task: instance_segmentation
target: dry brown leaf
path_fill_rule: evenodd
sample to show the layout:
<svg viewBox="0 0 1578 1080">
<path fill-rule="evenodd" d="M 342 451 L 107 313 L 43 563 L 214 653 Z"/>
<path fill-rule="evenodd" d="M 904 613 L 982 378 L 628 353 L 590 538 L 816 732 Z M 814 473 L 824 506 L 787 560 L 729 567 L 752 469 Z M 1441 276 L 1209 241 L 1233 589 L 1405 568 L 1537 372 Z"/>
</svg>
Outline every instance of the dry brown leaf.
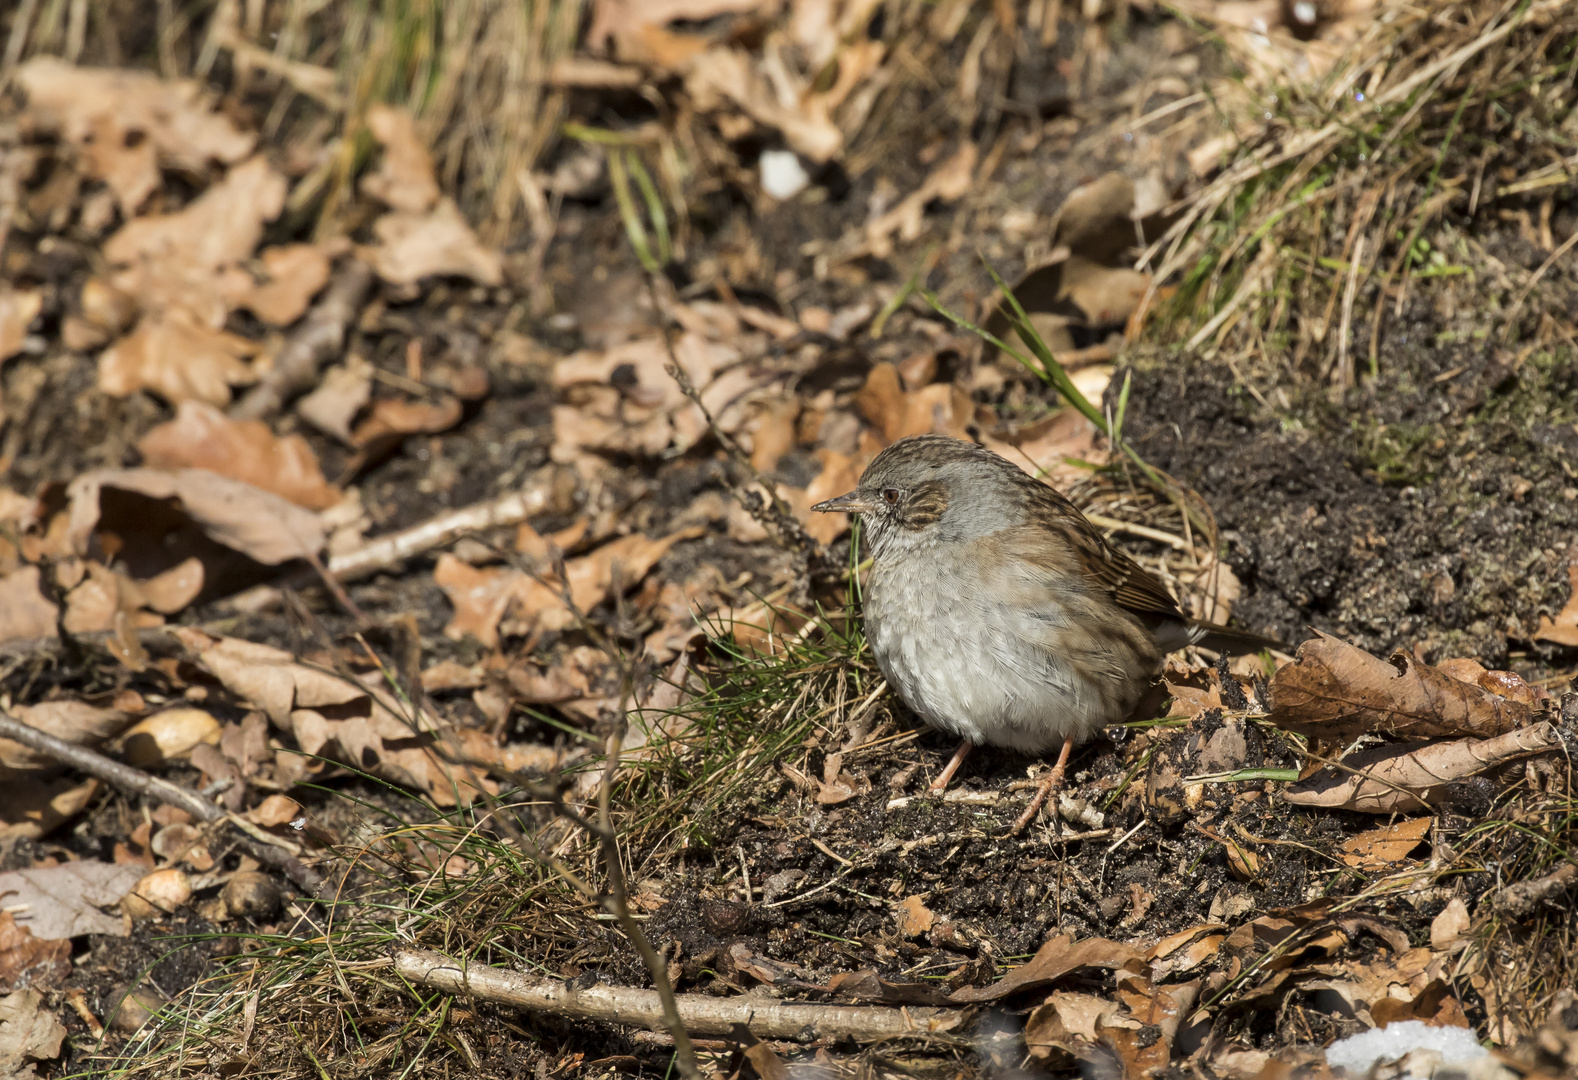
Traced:
<svg viewBox="0 0 1578 1080">
<path fill-rule="evenodd" d="M 9 711 L 12 716 L 30 726 L 74 745 L 92 747 L 119 733 L 132 719 L 128 714 L 118 709 L 106 708 L 77 700 L 62 700 L 31 705 L 13 705 Z M 13 770 L 58 772 L 58 763 L 48 755 L 27 748 L 10 740 L 0 738 L 0 774 L 9 774 Z"/>
<path fill-rule="evenodd" d="M 1300 645 L 1296 661 L 1281 668 L 1273 678 L 1273 722 L 1288 730 L 1323 739 L 1344 739 L 1371 733 L 1410 736 L 1499 735 L 1528 724 L 1533 714 L 1529 706 L 1450 677 L 1400 651 L 1388 663 L 1338 639 L 1317 631 L 1317 636 Z"/>
<path fill-rule="evenodd" d="M 966 438 L 966 428 L 974 419 L 974 406 L 968 393 L 955 384 L 935 383 L 913 392 L 904 392 L 897 368 L 888 363 L 877 363 L 871 370 L 863 387 L 856 395 L 855 404 L 862 417 L 880 433 L 880 448 L 909 435 L 938 432 L 961 438 Z"/>
<path fill-rule="evenodd" d="M 216 639 L 193 629 L 177 631 L 204 666 L 232 692 L 263 709 L 280 729 L 292 733 L 302 753 L 328 757 L 420 791 L 440 805 L 453 806 L 458 798 L 465 802 L 497 787 L 465 766 L 447 766 L 428 746 L 417 744 L 417 732 L 402 717 L 399 704 L 380 686 L 358 684 L 300 663 L 285 651 L 232 638 Z M 416 721 L 423 731 L 432 730 L 433 718 L 423 713 Z"/>
<path fill-rule="evenodd" d="M 1035 1008 L 1027 1019 L 1024 1031 L 1025 1047 L 1032 1057 L 1045 1060 L 1057 1049 L 1076 1056 L 1087 1048 L 1081 1044 L 1094 1045 L 1107 1021 L 1121 1009 L 1116 1002 L 1091 994 L 1055 990 L 1045 1003 Z"/>
<path fill-rule="evenodd" d="M 1353 1016 L 1373 1026 L 1381 1026 L 1398 1020 L 1417 1019 L 1440 1025 L 1468 1026 L 1461 1006 L 1451 991 L 1451 957 L 1428 947 L 1398 949 L 1393 955 L 1383 954 L 1370 961 L 1346 961 L 1330 967 L 1331 977 L 1306 981 L 1301 984 L 1304 990 L 1328 990 L 1337 993 Z"/>
<path fill-rule="evenodd" d="M 305 313 L 312 299 L 329 281 L 331 265 L 328 255 L 321 247 L 311 244 L 289 244 L 265 248 L 257 255 L 263 277 L 260 282 L 238 267 L 225 277 L 226 297 L 232 307 L 250 310 L 264 323 L 280 327 L 289 326 Z"/>
<path fill-rule="evenodd" d="M 620 58 L 644 60 L 649 57 L 642 51 L 643 38 L 655 27 L 661 28 L 676 20 L 700 22 L 722 15 L 751 12 L 760 9 L 774 9 L 779 5 L 773 0 L 595 0 L 585 41 L 591 49 L 601 52 L 613 47 Z"/>
<path fill-rule="evenodd" d="M 1460 897 L 1454 897 L 1438 915 L 1432 920 L 1430 934 L 1431 947 L 1438 951 L 1446 950 L 1459 943 L 1469 930 L 1471 922 L 1465 901 Z"/>
<path fill-rule="evenodd" d="M 96 860 L 79 860 L 55 866 L 23 869 L 0 874 L 0 895 L 5 897 L 6 905 L 16 911 L 19 927 L 27 929 L 39 940 L 65 940 L 90 934 L 102 934 L 119 937 L 127 936 L 123 922 L 119 917 L 106 914 L 100 908 L 114 906 L 141 877 L 140 870 Z"/>
<path fill-rule="evenodd" d="M 137 538 L 138 529 L 164 530 L 165 522 L 144 518 L 135 512 L 105 521 L 102 493 L 108 490 L 139 495 L 151 500 L 176 500 L 180 509 L 208 538 L 266 565 L 275 565 L 321 551 L 326 537 L 318 516 L 272 493 L 206 470 L 186 469 L 170 472 L 148 469 L 104 469 L 81 474 L 68 486 L 69 510 L 69 536 L 73 549 L 84 556 L 90 553 L 90 539 L 96 530 L 112 527 L 123 544 Z M 164 546 L 171 534 L 163 531 L 158 541 Z"/>
<path fill-rule="evenodd" d="M 446 396 L 434 401 L 417 401 L 389 398 L 376 401 L 367 417 L 356 427 L 351 436 L 351 443 L 367 452 L 388 440 L 401 440 L 412 434 L 435 434 L 449 429 L 459 422 L 464 410 L 458 399 Z"/>
<path fill-rule="evenodd" d="M 607 349 L 578 351 L 554 366 L 553 383 L 566 393 L 569 404 L 554 408 L 554 459 L 576 464 L 587 450 L 653 456 L 672 446 L 686 450 L 706 432 L 705 420 L 666 370 L 676 358 L 711 412 L 729 430 L 724 414 L 744 395 L 761 384 L 761 377 L 739 365 L 741 350 L 734 345 L 708 336 L 717 332 L 686 306 L 683 319 L 690 326 L 673 342 L 673 357 L 661 338 L 647 337 L 622 342 Z"/>
<path fill-rule="evenodd" d="M 67 595 L 66 610 L 60 622 L 67 633 L 76 634 L 101 632 L 113 628 L 118 614 L 129 610 L 130 606 L 122 596 L 120 575 L 97 561 L 90 561 L 85 565 L 86 576 Z"/>
<path fill-rule="evenodd" d="M 1062 266 L 1062 292 L 1083 314 L 1088 325 L 1096 328 L 1120 326 L 1127 322 L 1150 287 L 1151 278 L 1149 274 L 1126 267 L 1108 267 L 1074 254 Z"/>
<path fill-rule="evenodd" d="M 935 922 L 935 915 L 925 904 L 920 896 L 912 895 L 899 902 L 896 906 L 896 914 L 899 932 L 905 938 L 915 938 L 924 937 L 931 929 Z"/>
<path fill-rule="evenodd" d="M 315 454 L 300 435 L 278 437 L 260 420 L 233 421 L 211 405 L 195 401 L 181 402 L 175 418 L 150 430 L 137 445 L 147 466 L 165 469 L 199 468 L 244 482 L 311 509 L 320 510 L 337 503 L 343 494 L 324 479 Z"/>
<path fill-rule="evenodd" d="M 869 778 L 863 773 L 854 776 L 843 770 L 843 754 L 835 753 L 827 756 L 824 762 L 822 779 L 817 784 L 816 802 L 823 805 L 837 805 L 870 791 L 871 785 Z"/>
<path fill-rule="evenodd" d="M 763 75 L 756 70 L 749 55 L 739 48 L 724 46 L 710 49 L 691 58 L 685 74 L 686 91 L 700 112 L 715 112 L 730 102 L 761 125 L 778 130 L 791 148 L 815 162 L 827 162 L 842 150 L 844 143 L 843 133 L 830 117 L 827 99 L 818 95 L 804 95 L 794 108 L 784 104 Z M 946 197 L 939 192 L 928 196 L 921 203 L 935 197 Z M 649 32 L 646 36 L 650 43 L 655 37 Z M 922 190 L 935 182 L 928 180 Z"/>
<path fill-rule="evenodd" d="M 6 283 L 0 283 L 0 362 L 21 351 L 32 322 L 42 310 L 43 294 L 41 290 L 32 289 L 28 290 L 16 289 Z"/>
<path fill-rule="evenodd" d="M 233 334 L 215 330 L 197 322 L 183 309 L 174 309 L 157 316 L 145 316 L 135 331 L 101 354 L 98 371 L 98 388 L 108 394 L 122 398 L 145 388 L 174 403 L 195 399 L 218 407 L 230 403 L 231 387 L 255 382 L 255 374 L 247 359 L 260 351 L 255 343 Z"/>
<path fill-rule="evenodd" d="M 86 280 L 82 285 L 79 302 L 83 319 L 104 335 L 117 336 L 132 326 L 141 311 L 137 298 L 103 277 L 95 276 Z"/>
<path fill-rule="evenodd" d="M 34 937 L 26 927 L 17 925 L 14 915 L 8 910 L 0 912 L 0 993 L 8 994 L 19 989 L 54 990 L 71 974 L 71 946 L 70 940 L 42 940 Z"/>
<path fill-rule="evenodd" d="M 20 567 L 0 577 L 0 641 L 41 638 L 55 636 L 59 607 L 45 596 L 40 587 L 42 573 L 38 567 L 29 565 Z"/>
<path fill-rule="evenodd" d="M 355 445 L 352 427 L 356 417 L 372 398 L 372 366 L 354 353 L 344 364 L 335 365 L 326 371 L 315 389 L 297 401 L 295 410 L 306 420 L 320 431 L 347 445 Z"/>
<path fill-rule="evenodd" d="M 195 320 L 213 329 L 222 327 L 227 305 L 222 294 L 219 272 L 250 257 L 262 238 L 264 225 L 278 216 L 283 207 L 287 181 L 261 155 L 232 168 L 228 174 L 179 211 L 132 219 L 104 243 L 104 256 L 110 263 L 125 267 L 114 275 L 114 286 L 136 297 L 146 311 L 177 307 L 190 311 Z"/>
<path fill-rule="evenodd" d="M 887 258 L 894 250 L 893 236 L 896 232 L 904 242 L 914 241 L 922 233 L 925 208 L 933 201 L 952 201 L 961 198 L 969 191 L 979 152 L 973 142 L 965 140 L 959 149 L 936 166 L 919 187 L 892 209 L 866 224 L 863 242 L 856 252 L 860 254 L 869 254 L 877 258 Z"/>
<path fill-rule="evenodd" d="M 124 216 L 129 217 L 161 183 L 160 164 L 199 174 L 213 161 L 231 165 L 251 153 L 257 137 L 238 130 L 228 118 L 209 107 L 207 90 L 195 79 L 163 80 L 147 72 L 76 67 L 53 58 L 41 56 L 28 61 L 16 70 L 17 81 L 28 94 L 28 114 L 39 126 L 54 130 L 81 149 L 83 166 L 88 175 L 105 182 L 116 195 Z"/>
<path fill-rule="evenodd" d="M 1446 786 L 1512 761 L 1560 749 L 1563 744 L 1560 734 L 1550 722 L 1541 722 L 1494 738 L 1388 744 L 1357 751 L 1342 758 L 1342 770 L 1329 767 L 1283 788 L 1281 797 L 1290 804 L 1349 809 L 1372 813 L 1430 811 Z"/>
<path fill-rule="evenodd" d="M 767 474 L 776 469 L 779 461 L 797 442 L 797 421 L 802 404 L 797 398 L 785 397 L 765 404 L 747 427 L 752 466 L 760 473 Z"/>
<path fill-rule="evenodd" d="M 201 744 L 218 745 L 221 735 L 221 723 L 207 710 L 189 707 L 173 707 L 153 714 L 139 721 L 125 732 L 118 741 L 122 756 L 131 766 L 147 769 L 189 756 L 194 747 Z"/>
<path fill-rule="evenodd" d="M 1371 870 L 1383 868 L 1406 858 L 1428 833 L 1433 822 L 1432 817 L 1421 817 L 1379 827 L 1354 836 L 1342 845 L 1342 860 L 1348 866 Z"/>
<path fill-rule="evenodd" d="M 415 120 L 408 111 L 377 102 L 369 108 L 366 117 L 367 127 L 383 147 L 383 155 L 377 171 L 363 177 L 360 183 L 362 192 L 383 202 L 394 210 L 423 214 L 436 204 L 440 196 L 440 190 L 434 176 L 433 162 L 425 141 L 417 131 Z"/>
<path fill-rule="evenodd" d="M 443 197 L 431 210 L 420 213 L 397 211 L 382 216 L 373 225 L 379 244 L 366 250 L 365 257 L 383 280 L 395 285 L 413 285 L 428 276 L 452 276 L 468 278 L 482 285 L 497 286 L 503 282 L 502 258 L 496 250 L 481 243 L 452 200 Z"/>
<path fill-rule="evenodd" d="M 202 561 L 194 556 L 184 560 L 168 570 L 142 581 L 122 577 L 121 582 L 122 591 L 131 606 L 148 608 L 165 615 L 173 614 L 182 610 L 198 597 L 206 582 L 206 574 Z"/>
<path fill-rule="evenodd" d="M 841 513 L 815 513 L 810 510 L 811 506 L 854 490 L 864 466 L 864 457 L 852 458 L 829 449 L 820 449 L 815 452 L 823 468 L 802 493 L 791 489 L 784 491 L 809 535 L 821 543 L 828 544 L 849 529 L 850 515 Z"/>
<path fill-rule="evenodd" d="M 1116 969 L 1140 959 L 1140 953 L 1130 946 L 1103 938 L 1090 938 L 1076 942 L 1066 935 L 1058 935 L 1041 946 L 1031 960 L 1009 971 L 996 982 L 984 987 L 963 987 L 949 996 L 954 1003 L 995 1002 L 1015 993 L 1044 987 L 1072 972 L 1085 968 Z"/>
<path fill-rule="evenodd" d="M 455 639 L 471 636 L 491 647 L 497 644 L 499 625 L 507 613 L 512 615 L 509 633 L 528 634 L 538 630 L 559 630 L 576 624 L 576 616 L 565 604 L 559 587 L 513 569 L 473 568 L 446 552 L 435 567 L 435 582 L 445 589 L 456 612 L 444 633 Z M 616 580 L 621 593 L 637 584 L 673 544 L 704 534 L 705 526 L 695 526 L 655 540 L 639 534 L 624 537 L 566 563 L 565 571 L 572 600 L 582 614 L 588 613 L 609 596 Z"/>
<path fill-rule="evenodd" d="M 1542 615 L 1533 638 L 1570 647 L 1578 647 L 1578 546 L 1570 551 L 1567 571 L 1570 591 L 1567 602 L 1554 618 Z M 4 357 L 4 350 L 0 348 L 0 358 Z"/>
<path fill-rule="evenodd" d="M 7 781 L 6 798 L 0 801 L 0 839 L 38 839 L 48 835 L 66 822 L 72 820 L 87 807 L 99 790 L 99 782 L 91 779 L 80 783 L 69 777 L 47 779 L 24 777 Z"/>
</svg>

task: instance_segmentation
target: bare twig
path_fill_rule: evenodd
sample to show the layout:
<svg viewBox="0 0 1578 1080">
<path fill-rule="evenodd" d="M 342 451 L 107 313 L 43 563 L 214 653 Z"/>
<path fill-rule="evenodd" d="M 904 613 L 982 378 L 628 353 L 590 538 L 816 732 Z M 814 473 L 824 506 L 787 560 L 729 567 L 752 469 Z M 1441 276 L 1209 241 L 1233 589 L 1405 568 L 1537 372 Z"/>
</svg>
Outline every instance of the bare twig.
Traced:
<svg viewBox="0 0 1578 1080">
<path fill-rule="evenodd" d="M 71 744 L 0 711 L 0 737 L 8 738 L 63 764 L 106 782 L 130 794 L 143 796 L 170 804 L 206 823 L 230 821 L 230 816 L 220 807 L 190 790 L 125 765 L 88 748 Z M 325 880 L 281 847 L 248 838 L 240 842 L 260 862 L 280 868 L 298 887 L 315 896 Z"/>
<path fill-rule="evenodd" d="M 685 395 L 702 414 L 713 437 L 769 496 L 765 502 L 731 486 L 731 492 L 741 504 L 783 547 L 804 559 L 808 567 L 819 571 L 832 564 L 823 546 L 807 533 L 789 505 L 777 492 L 776 485 L 761 475 L 735 440 L 721 429 L 695 387 L 673 353 L 672 345 L 665 330 L 664 337 L 670 348 L 671 364 L 666 368 Z"/>
<path fill-rule="evenodd" d="M 371 267 L 357 259 L 350 259 L 339 269 L 336 281 L 306 317 L 264 375 L 230 410 L 232 419 L 260 419 L 277 413 L 290 399 L 315 385 L 319 367 L 340 354 L 344 346 L 347 328 L 360 311 L 373 278 Z"/>
<path fill-rule="evenodd" d="M 674 996 L 675 1007 L 686 1031 L 701 1035 L 727 1035 L 735 1024 L 744 1024 L 757 1037 L 800 1041 L 845 1039 L 866 1043 L 905 1036 L 948 1033 L 962 1027 L 970 1010 L 948 1008 L 860 1006 L 778 1001 L 767 999 L 685 994 Z M 485 965 L 469 965 L 434 952 L 403 950 L 395 955 L 395 971 L 417 984 L 457 994 L 569 1018 L 596 1020 L 656 1030 L 665 1026 L 664 1009 L 655 991 L 598 985 L 579 991 L 558 980 L 544 980 Z"/>
</svg>

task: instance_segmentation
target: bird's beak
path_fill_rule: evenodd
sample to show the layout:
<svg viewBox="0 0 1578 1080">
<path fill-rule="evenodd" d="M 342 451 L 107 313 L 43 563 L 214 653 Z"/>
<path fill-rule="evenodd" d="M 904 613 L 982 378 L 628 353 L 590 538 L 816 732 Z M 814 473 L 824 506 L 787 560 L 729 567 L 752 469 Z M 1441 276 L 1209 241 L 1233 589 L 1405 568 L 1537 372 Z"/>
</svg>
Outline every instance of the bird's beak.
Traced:
<svg viewBox="0 0 1578 1080">
<path fill-rule="evenodd" d="M 829 512 L 862 513 L 877 510 L 879 506 L 874 502 L 862 497 L 858 491 L 853 491 L 832 499 L 813 505 L 811 509 L 817 512 Z"/>
</svg>

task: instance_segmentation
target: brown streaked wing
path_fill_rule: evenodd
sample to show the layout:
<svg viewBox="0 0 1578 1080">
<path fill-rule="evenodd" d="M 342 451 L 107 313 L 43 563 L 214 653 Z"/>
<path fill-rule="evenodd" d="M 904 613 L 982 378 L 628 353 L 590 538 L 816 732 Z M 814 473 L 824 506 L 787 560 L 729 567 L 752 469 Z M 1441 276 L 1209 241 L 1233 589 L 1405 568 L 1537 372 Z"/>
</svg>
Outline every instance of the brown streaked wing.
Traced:
<svg viewBox="0 0 1578 1080">
<path fill-rule="evenodd" d="M 1031 481 L 1037 493 L 1035 498 L 1047 512 L 1047 517 L 1067 527 L 1065 541 L 1085 572 L 1113 597 L 1118 605 L 1135 613 L 1181 619 L 1185 618 L 1176 601 L 1161 582 L 1126 554 L 1111 546 L 1081 512 L 1060 493 L 1043 483 Z"/>
</svg>

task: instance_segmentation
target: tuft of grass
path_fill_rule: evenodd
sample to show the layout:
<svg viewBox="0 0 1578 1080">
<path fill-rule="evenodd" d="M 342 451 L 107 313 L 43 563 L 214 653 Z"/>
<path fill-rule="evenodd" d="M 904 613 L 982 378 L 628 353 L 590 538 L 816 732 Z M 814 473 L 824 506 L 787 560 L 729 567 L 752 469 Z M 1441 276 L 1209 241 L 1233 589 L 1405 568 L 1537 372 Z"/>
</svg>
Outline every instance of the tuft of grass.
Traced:
<svg viewBox="0 0 1578 1080">
<path fill-rule="evenodd" d="M 406 985 L 388 974 L 389 954 L 400 947 L 432 948 L 462 959 L 558 976 L 570 965 L 611 971 L 618 982 L 641 984 L 646 974 L 628 941 L 565 875 L 601 882 L 597 840 L 517 791 L 503 790 L 491 803 L 445 809 L 370 775 L 354 774 L 357 787 L 379 797 L 358 798 L 337 787 L 313 789 L 357 814 L 357 840 L 331 852 L 332 898 L 322 902 L 296 901 L 275 932 L 241 931 L 243 954 L 215 962 L 212 972 L 176 998 L 124 1046 L 95 1059 L 102 1073 L 128 1077 L 246 1062 L 247 1071 L 337 1075 L 344 1069 L 401 1077 L 422 1069 L 476 1070 L 476 1052 L 449 1020 L 454 1000 Z M 778 608 L 798 629 L 773 624 L 769 652 L 738 645 L 744 627 L 717 618 L 705 623 L 710 639 L 679 689 L 691 696 L 669 709 L 631 707 L 631 730 L 646 733 L 643 745 L 625 748 L 616 782 L 613 820 L 630 867 L 661 865 L 727 829 L 724 817 L 748 801 L 772 797 L 783 782 L 774 767 L 818 727 L 835 727 L 872 693 L 873 673 L 861 660 L 865 645 L 859 620 L 817 612 L 811 618 Z M 604 763 L 596 757 L 556 782 L 568 790 L 582 774 L 599 775 Z M 510 836 L 517 829 L 553 858 L 553 866 L 535 859 Z M 199 947 L 218 933 L 171 941 L 173 948 Z M 850 573 L 848 600 L 858 602 L 858 574 Z"/>
<path fill-rule="evenodd" d="M 1221 126 L 1240 140 L 1219 174 L 1181 207 L 1181 217 L 1145 254 L 1159 281 L 1176 280 L 1177 292 L 1159 306 L 1156 324 L 1170 340 L 1237 356 L 1291 350 L 1293 366 L 1346 387 L 1358 371 L 1380 374 L 1382 328 L 1400 316 L 1414 282 L 1466 272 L 1466 267 L 1442 254 L 1441 227 L 1447 221 L 1538 209 L 1553 185 L 1572 185 L 1571 173 L 1549 173 L 1547 147 L 1571 147 L 1554 126 L 1578 106 L 1572 75 L 1578 61 L 1570 42 L 1578 31 L 1578 15 L 1560 4 L 1476 2 L 1397 9 L 1365 30 L 1368 38 L 1315 84 L 1242 82 L 1234 95 L 1213 95 Z M 1501 318 L 1506 336 L 1523 336 L 1536 313 L 1508 303 Z M 1225 46 L 1230 62 L 1252 71 L 1258 59 Z M 1533 174 L 1547 168 L 1531 186 L 1500 182 Z"/>
</svg>

